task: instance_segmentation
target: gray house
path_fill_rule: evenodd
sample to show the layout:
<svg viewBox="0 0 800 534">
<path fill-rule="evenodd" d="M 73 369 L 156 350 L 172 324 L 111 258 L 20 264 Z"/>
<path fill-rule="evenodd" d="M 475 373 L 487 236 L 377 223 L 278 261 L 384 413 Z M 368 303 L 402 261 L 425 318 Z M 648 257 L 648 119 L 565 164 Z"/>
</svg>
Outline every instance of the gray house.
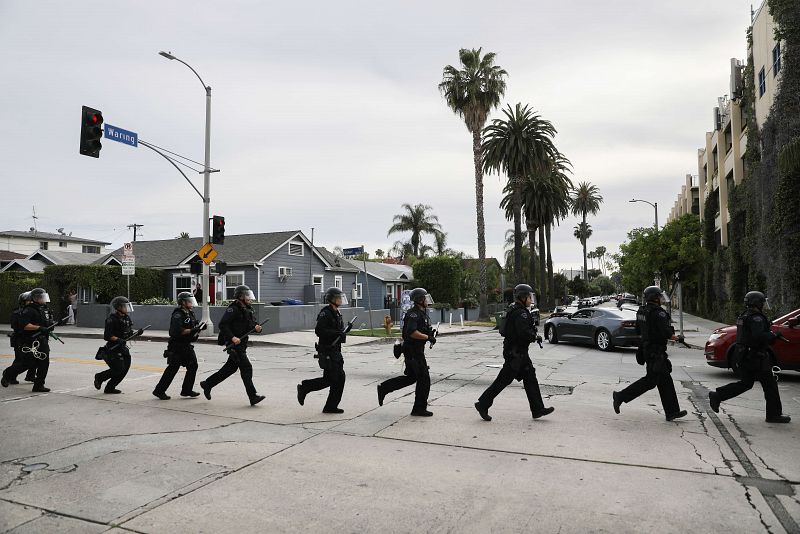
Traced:
<svg viewBox="0 0 800 534">
<path fill-rule="evenodd" d="M 12 260 L 6 264 L 0 272 L 7 271 L 36 272 L 43 272 L 45 267 L 52 265 L 87 265 L 91 264 L 120 265 L 120 263 L 107 255 L 90 253 L 70 252 L 66 252 L 55 250 L 38 250 L 25 257 Z"/>
<path fill-rule="evenodd" d="M 225 245 L 213 245 L 219 254 L 211 265 L 210 293 L 202 292 L 210 296 L 212 304 L 232 299 L 235 286 L 246 284 L 252 289 L 258 301 L 265 303 L 280 303 L 285 300 L 295 300 L 305 302 L 320 302 L 320 297 L 327 287 L 339 284 L 344 288 L 356 274 L 351 265 L 337 266 L 333 256 L 314 247 L 300 230 L 293 231 L 225 236 Z M 182 291 L 192 291 L 201 279 L 200 275 L 190 274 L 190 263 L 199 259 L 197 252 L 203 244 L 201 238 L 178 238 L 169 240 L 147 241 L 137 241 L 132 245 L 137 266 L 161 269 L 168 273 L 165 281 L 164 296 L 173 299 Z M 216 274 L 217 262 L 226 262 L 228 271 L 222 275 Z M 118 259 L 122 258 L 122 249 L 117 249 L 110 255 Z M 308 286 L 313 286 L 313 296 L 309 290 Z"/>
<path fill-rule="evenodd" d="M 376 309 L 392 306 L 401 301 L 402 291 L 413 288 L 413 268 L 407 265 L 370 262 L 366 261 L 366 274 L 364 262 L 344 259 L 341 262 L 346 262 L 358 270 L 356 290 L 353 294 L 354 300 L 357 299 L 358 306 L 369 307 Z"/>
</svg>

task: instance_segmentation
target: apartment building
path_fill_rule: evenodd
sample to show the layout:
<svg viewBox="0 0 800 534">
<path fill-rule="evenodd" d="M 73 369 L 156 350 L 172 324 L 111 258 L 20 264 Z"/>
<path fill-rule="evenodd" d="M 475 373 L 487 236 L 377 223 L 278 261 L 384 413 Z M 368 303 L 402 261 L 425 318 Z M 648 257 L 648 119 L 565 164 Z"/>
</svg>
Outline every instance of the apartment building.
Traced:
<svg viewBox="0 0 800 534">
<path fill-rule="evenodd" d="M 746 61 L 732 58 L 730 62 L 729 93 L 717 99 L 717 104 L 712 111 L 712 129 L 706 133 L 704 145 L 699 148 L 697 154 L 697 178 L 688 176 L 671 211 L 670 220 L 686 213 L 693 212 L 705 217 L 705 205 L 709 195 L 714 195 L 715 242 L 726 247 L 730 239 L 728 201 L 729 191 L 745 178 L 744 156 L 747 143 L 747 127 L 742 109 L 743 77 Z M 781 43 L 774 40 L 774 23 L 765 0 L 753 15 L 751 23 L 752 43 L 748 50 L 748 55 L 752 56 L 754 65 L 752 84 L 755 88 L 755 105 L 756 125 L 760 129 L 767 118 L 780 82 L 781 60 Z M 690 202 L 694 204 L 696 186 L 697 211 L 686 207 Z"/>
</svg>

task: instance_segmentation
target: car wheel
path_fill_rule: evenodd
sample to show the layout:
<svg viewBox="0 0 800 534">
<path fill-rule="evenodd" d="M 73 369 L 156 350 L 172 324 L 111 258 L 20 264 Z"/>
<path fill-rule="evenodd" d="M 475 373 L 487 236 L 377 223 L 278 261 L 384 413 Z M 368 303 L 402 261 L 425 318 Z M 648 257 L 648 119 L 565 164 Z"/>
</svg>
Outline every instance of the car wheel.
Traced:
<svg viewBox="0 0 800 534">
<path fill-rule="evenodd" d="M 548 325 L 545 329 L 545 336 L 550 344 L 557 344 L 558 340 L 556 330 L 554 326 Z"/>
<path fill-rule="evenodd" d="M 608 351 L 612 350 L 613 346 L 611 342 L 611 336 L 609 332 L 604 329 L 599 329 L 595 336 L 595 343 L 596 347 L 602 351 Z"/>
</svg>

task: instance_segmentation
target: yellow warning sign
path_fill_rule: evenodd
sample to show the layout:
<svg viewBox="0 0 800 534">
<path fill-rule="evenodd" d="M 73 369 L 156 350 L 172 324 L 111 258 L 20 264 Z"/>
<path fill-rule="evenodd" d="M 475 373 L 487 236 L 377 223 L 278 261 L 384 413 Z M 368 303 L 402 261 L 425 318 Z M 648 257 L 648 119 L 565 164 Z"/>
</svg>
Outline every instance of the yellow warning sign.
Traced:
<svg viewBox="0 0 800 534">
<path fill-rule="evenodd" d="M 198 252 L 198 254 L 201 259 L 206 265 L 210 265 L 214 259 L 218 256 L 218 252 L 214 249 L 211 243 L 205 243 Z"/>
</svg>

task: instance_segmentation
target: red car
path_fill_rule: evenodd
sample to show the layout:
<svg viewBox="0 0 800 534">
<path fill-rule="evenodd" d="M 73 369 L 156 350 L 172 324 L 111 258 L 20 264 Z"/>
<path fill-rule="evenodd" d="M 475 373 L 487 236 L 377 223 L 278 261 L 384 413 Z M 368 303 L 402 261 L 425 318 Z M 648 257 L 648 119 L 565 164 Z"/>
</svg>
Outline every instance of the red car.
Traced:
<svg viewBox="0 0 800 534">
<path fill-rule="evenodd" d="M 789 370 L 800 371 L 800 326 L 790 326 L 790 322 L 795 323 L 800 317 L 800 309 L 797 309 L 773 321 L 771 329 L 774 333 L 779 333 L 789 340 L 789 344 L 778 338 L 770 347 L 776 357 L 778 366 L 783 370 Z M 725 368 L 731 367 L 729 360 L 732 348 L 736 339 L 736 325 L 717 329 L 711 335 L 705 345 L 705 355 L 708 365 Z"/>
</svg>

